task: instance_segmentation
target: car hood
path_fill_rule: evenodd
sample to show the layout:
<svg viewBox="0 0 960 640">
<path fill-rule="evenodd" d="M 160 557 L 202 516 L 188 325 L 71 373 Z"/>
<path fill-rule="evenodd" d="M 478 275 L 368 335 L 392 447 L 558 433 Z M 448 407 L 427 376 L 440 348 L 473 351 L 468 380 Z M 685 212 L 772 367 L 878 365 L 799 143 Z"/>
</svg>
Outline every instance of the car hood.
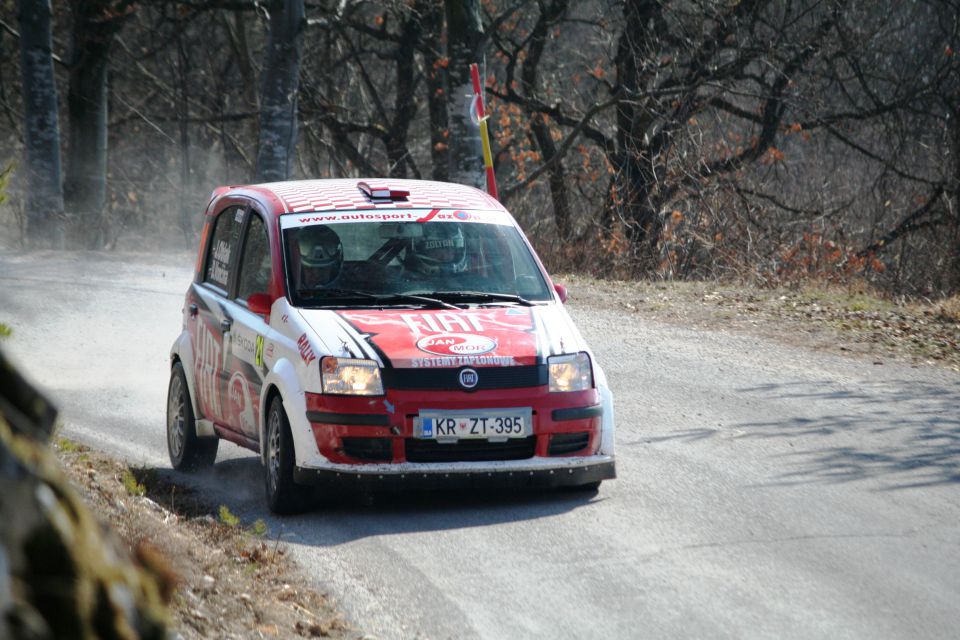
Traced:
<svg viewBox="0 0 960 640">
<path fill-rule="evenodd" d="M 520 366 L 543 363 L 548 355 L 576 352 L 587 348 L 564 309 L 558 305 L 550 304 L 535 307 L 503 306 L 450 310 L 300 310 L 304 318 L 317 333 L 329 354 L 345 357 L 373 358 L 385 365 L 399 368 Z"/>
</svg>

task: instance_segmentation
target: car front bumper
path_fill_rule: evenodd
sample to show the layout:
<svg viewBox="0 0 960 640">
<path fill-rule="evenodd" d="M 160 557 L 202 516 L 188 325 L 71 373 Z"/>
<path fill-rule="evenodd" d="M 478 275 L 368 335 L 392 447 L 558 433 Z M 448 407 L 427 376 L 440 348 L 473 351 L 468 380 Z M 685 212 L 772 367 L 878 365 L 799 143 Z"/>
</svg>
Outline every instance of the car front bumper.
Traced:
<svg viewBox="0 0 960 640">
<path fill-rule="evenodd" d="M 337 464 L 321 467 L 296 467 L 293 479 L 299 484 L 326 486 L 345 486 L 366 490 L 496 488 L 543 488 L 587 485 L 616 477 L 615 463 L 612 456 L 598 455 L 594 456 L 558 458 L 536 458 L 511 461 L 375 464 L 351 465 Z"/>
</svg>

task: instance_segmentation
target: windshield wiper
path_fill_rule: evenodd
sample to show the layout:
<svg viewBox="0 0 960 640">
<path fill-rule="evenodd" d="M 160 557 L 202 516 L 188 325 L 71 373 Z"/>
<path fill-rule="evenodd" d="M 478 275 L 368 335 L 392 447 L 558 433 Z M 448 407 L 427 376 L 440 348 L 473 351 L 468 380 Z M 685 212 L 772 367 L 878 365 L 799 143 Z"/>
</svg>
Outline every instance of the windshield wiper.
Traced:
<svg viewBox="0 0 960 640">
<path fill-rule="evenodd" d="M 453 309 L 460 309 L 454 305 L 436 298 L 422 295 L 393 293 L 389 294 L 375 294 L 358 290 L 337 288 L 319 289 L 306 288 L 298 290 L 298 294 L 305 298 L 346 299 L 355 299 L 368 300 L 377 304 L 388 304 L 400 302 L 415 303 L 431 307 Z"/>
<path fill-rule="evenodd" d="M 508 302 L 518 304 L 525 306 L 535 306 L 535 303 L 518 295 L 475 291 L 437 291 L 423 294 L 441 300 L 446 300 L 462 302 L 466 303 L 471 302 Z"/>
</svg>

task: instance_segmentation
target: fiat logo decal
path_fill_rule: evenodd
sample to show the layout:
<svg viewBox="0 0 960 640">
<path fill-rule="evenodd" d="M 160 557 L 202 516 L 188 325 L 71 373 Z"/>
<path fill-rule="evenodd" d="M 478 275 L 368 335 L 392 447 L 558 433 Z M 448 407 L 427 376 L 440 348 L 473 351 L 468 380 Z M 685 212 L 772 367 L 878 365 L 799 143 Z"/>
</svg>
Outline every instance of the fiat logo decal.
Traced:
<svg viewBox="0 0 960 640">
<path fill-rule="evenodd" d="M 464 368 L 459 373 L 459 382 L 462 388 L 467 390 L 475 388 L 479 382 L 479 377 L 477 371 L 471 368 Z"/>
</svg>

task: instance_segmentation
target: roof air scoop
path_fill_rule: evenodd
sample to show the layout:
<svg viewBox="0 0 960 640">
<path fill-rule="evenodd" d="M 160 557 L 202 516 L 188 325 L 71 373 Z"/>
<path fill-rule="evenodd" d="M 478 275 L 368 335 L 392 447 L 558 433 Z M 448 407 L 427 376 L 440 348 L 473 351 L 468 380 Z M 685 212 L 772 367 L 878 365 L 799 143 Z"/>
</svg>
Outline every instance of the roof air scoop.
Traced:
<svg viewBox="0 0 960 640">
<path fill-rule="evenodd" d="M 362 181 L 357 183 L 357 188 L 371 200 L 381 200 L 394 201 L 406 199 L 409 195 L 409 191 L 391 188 L 385 185 L 372 185 Z"/>
</svg>

